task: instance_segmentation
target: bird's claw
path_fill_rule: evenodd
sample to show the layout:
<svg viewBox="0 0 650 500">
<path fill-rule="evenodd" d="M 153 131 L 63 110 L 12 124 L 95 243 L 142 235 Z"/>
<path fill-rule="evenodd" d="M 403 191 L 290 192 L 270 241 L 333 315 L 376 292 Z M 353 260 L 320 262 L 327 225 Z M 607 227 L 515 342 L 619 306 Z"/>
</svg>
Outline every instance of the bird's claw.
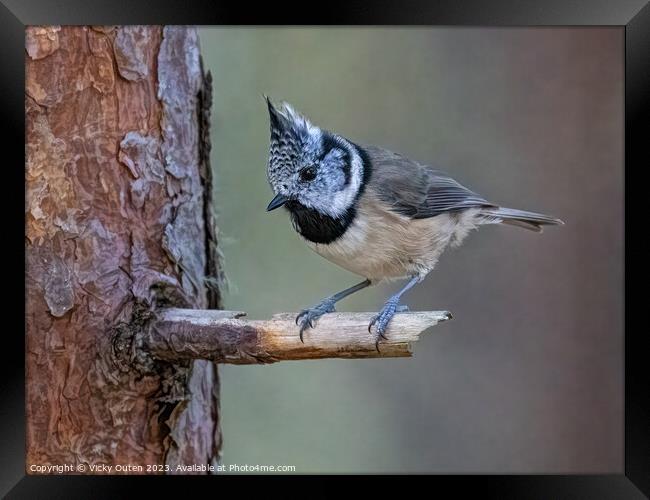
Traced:
<svg viewBox="0 0 650 500">
<path fill-rule="evenodd" d="M 300 326 L 299 334 L 301 342 L 304 342 L 303 337 L 304 331 L 308 328 L 314 328 L 315 324 L 314 322 L 323 315 L 331 312 L 335 312 L 334 302 L 329 299 L 325 299 L 319 304 L 313 307 L 304 310 L 299 313 L 296 318 L 296 324 Z"/>
<path fill-rule="evenodd" d="M 372 326 L 377 325 L 375 330 L 377 335 L 375 344 L 378 352 L 379 352 L 379 343 L 381 339 L 387 340 L 385 333 L 391 320 L 396 313 L 408 311 L 408 306 L 404 305 L 399 305 L 396 300 L 389 299 L 379 313 L 373 317 L 368 326 L 368 331 L 371 332 Z"/>
</svg>

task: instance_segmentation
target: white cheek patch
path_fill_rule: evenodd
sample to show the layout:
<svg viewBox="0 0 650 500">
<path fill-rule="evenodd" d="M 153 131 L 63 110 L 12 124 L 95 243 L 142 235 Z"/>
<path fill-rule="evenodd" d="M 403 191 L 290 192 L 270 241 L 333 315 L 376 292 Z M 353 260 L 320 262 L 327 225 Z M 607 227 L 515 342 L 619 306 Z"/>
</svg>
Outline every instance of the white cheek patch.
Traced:
<svg viewBox="0 0 650 500">
<path fill-rule="evenodd" d="M 362 174 L 363 168 L 361 159 L 357 153 L 351 149 L 350 181 L 346 188 L 338 192 L 334 195 L 326 206 L 322 207 L 322 211 L 328 215 L 337 218 L 342 217 L 345 213 L 353 204 L 361 186 Z"/>
</svg>

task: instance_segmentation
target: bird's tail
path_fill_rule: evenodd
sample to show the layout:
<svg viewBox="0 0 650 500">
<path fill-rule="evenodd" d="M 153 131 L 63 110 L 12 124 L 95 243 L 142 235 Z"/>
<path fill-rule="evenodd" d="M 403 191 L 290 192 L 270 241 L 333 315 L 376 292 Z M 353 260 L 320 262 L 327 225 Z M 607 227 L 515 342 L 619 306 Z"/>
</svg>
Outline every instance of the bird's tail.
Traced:
<svg viewBox="0 0 650 500">
<path fill-rule="evenodd" d="M 514 209 L 499 207 L 490 207 L 482 210 L 481 215 L 487 218 L 486 222 L 493 223 L 502 223 L 516 226 L 538 232 L 542 232 L 542 226 L 549 225 L 564 225 L 563 221 L 557 218 L 537 213 Z"/>
</svg>

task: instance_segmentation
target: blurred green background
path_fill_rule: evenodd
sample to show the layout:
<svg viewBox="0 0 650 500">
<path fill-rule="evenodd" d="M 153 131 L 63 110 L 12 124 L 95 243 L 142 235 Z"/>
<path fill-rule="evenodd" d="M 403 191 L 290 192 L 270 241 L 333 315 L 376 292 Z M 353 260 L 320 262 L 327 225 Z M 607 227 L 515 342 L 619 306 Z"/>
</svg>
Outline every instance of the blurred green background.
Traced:
<svg viewBox="0 0 650 500">
<path fill-rule="evenodd" d="M 545 230 L 541 235 L 511 227 L 486 227 L 471 235 L 460 249 L 448 251 L 426 281 L 404 297 L 412 310 L 448 309 L 455 320 L 435 327 L 416 345 L 414 359 L 286 362 L 268 366 L 221 366 L 224 464 L 296 465 L 298 472 L 483 472 L 623 472 L 623 30 L 619 28 L 542 29 L 398 28 L 205 28 L 200 30 L 203 59 L 214 78 L 212 138 L 221 249 L 230 286 L 225 299 L 226 308 L 248 311 L 251 318 L 266 318 L 275 312 L 299 310 L 360 280 L 311 252 L 292 230 L 286 211 L 264 212 L 272 194 L 265 177 L 270 125 L 262 94 L 288 101 L 318 124 L 362 143 L 383 145 L 419 161 L 435 165 L 494 202 L 562 217 L 568 225 Z M 362 291 L 338 305 L 340 310 L 376 311 L 400 282 Z"/>
</svg>

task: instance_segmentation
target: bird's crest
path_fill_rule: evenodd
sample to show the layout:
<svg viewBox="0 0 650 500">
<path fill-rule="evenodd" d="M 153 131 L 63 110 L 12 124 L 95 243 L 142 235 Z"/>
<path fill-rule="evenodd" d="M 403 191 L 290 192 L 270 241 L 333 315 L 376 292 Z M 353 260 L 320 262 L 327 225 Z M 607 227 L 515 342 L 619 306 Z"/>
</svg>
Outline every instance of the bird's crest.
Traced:
<svg viewBox="0 0 650 500">
<path fill-rule="evenodd" d="M 287 134 L 292 135 L 296 138 L 301 138 L 314 135 L 318 133 L 319 129 L 314 125 L 303 115 L 298 112 L 288 103 L 283 101 L 277 106 L 272 102 L 268 96 L 264 95 L 268 107 L 270 119 L 271 134 L 277 137 Z"/>
</svg>

